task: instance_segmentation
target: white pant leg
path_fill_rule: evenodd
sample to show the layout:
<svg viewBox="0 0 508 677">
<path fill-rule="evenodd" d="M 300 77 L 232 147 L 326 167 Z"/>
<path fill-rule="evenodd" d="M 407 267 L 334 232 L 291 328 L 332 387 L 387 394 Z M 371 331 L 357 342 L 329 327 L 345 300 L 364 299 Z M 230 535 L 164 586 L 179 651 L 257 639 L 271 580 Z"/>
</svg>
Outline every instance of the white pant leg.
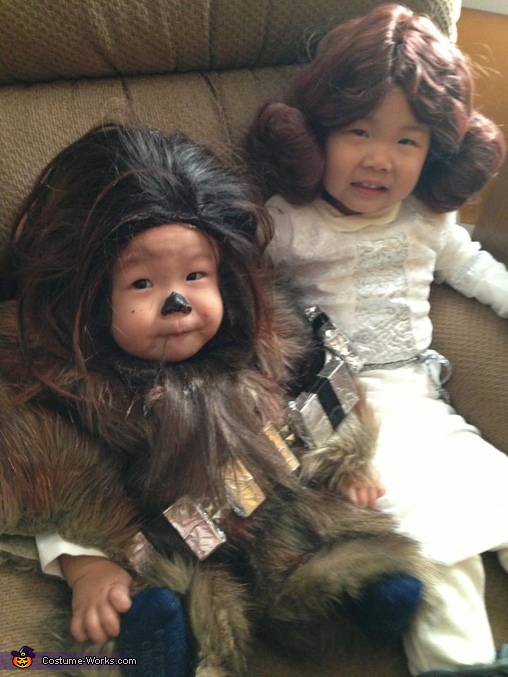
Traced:
<svg viewBox="0 0 508 677">
<path fill-rule="evenodd" d="M 428 383 L 428 374 L 417 365 L 398 369 L 366 372 L 361 378 L 366 388 L 368 400 L 373 404 L 381 424 L 375 461 L 387 493 L 377 502 L 377 507 L 393 516 L 402 531 L 421 543 L 424 555 L 436 562 L 451 565 L 488 550 L 501 548 L 508 540 L 508 458 L 479 435 L 477 430 L 443 402 L 434 399 L 432 386 Z"/>
<path fill-rule="evenodd" d="M 455 668 L 461 665 L 472 665 L 480 663 L 489 663 L 495 660 L 496 651 L 484 600 L 484 590 L 485 576 L 481 557 L 477 555 L 452 566 L 437 565 L 432 604 L 424 607 L 416 617 L 410 630 L 404 638 L 404 643 L 410 674 L 416 676 L 430 670 Z"/>
</svg>

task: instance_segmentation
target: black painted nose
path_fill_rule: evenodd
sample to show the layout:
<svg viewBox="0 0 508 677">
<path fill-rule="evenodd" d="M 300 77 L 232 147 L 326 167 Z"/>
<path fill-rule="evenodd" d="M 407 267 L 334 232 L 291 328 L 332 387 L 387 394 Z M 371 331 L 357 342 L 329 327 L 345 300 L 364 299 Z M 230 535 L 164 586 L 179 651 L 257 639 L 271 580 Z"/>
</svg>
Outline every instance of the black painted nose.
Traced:
<svg viewBox="0 0 508 677">
<path fill-rule="evenodd" d="M 177 292 L 172 292 L 169 297 L 165 301 L 161 310 L 161 314 L 165 315 L 176 312 L 184 312 L 186 313 L 191 312 L 192 308 L 186 299 L 183 295 Z"/>
</svg>

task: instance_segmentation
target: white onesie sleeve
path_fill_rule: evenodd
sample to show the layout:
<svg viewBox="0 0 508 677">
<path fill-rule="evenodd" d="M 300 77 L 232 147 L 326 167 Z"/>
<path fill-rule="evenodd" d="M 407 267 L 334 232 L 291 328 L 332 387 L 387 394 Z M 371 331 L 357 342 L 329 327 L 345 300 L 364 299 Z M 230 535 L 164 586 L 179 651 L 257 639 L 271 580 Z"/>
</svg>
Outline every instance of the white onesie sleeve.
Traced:
<svg viewBox="0 0 508 677">
<path fill-rule="evenodd" d="M 87 548 L 65 540 L 58 533 L 46 533 L 40 534 L 35 537 L 37 547 L 42 571 L 46 574 L 63 578 L 63 575 L 58 558 L 63 554 L 75 555 L 83 555 L 107 557 L 103 552 L 94 548 Z"/>
</svg>

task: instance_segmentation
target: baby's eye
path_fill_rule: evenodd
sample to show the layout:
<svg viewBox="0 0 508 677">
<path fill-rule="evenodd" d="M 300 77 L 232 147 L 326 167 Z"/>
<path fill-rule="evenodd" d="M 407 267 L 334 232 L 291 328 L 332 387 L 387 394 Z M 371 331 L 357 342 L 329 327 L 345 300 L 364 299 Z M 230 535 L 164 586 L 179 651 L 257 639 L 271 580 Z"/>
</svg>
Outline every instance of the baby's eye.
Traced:
<svg viewBox="0 0 508 677">
<path fill-rule="evenodd" d="M 204 273 L 202 272 L 193 272 L 189 274 L 188 274 L 186 278 L 187 281 L 192 281 L 201 279 L 204 275 Z"/>
<path fill-rule="evenodd" d="M 135 281 L 132 283 L 132 287 L 136 289 L 146 289 L 152 286 L 152 282 L 148 279 L 143 278 Z"/>
</svg>

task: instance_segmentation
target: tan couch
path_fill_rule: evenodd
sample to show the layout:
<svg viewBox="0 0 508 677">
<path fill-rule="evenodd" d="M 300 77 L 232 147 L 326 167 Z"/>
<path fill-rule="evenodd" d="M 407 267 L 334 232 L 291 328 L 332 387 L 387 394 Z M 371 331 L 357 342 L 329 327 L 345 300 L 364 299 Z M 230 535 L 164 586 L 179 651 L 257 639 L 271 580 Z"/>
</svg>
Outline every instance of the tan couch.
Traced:
<svg viewBox="0 0 508 677">
<path fill-rule="evenodd" d="M 0 5 L 0 243 L 19 201 L 42 166 L 63 146 L 101 120 L 118 119 L 147 123 L 167 131 L 178 128 L 231 159 L 238 159 L 241 141 L 254 111 L 262 101 L 281 92 L 306 54 L 304 37 L 318 35 L 336 23 L 380 3 L 373 0 L 93 0 L 4 0 Z M 507 323 L 496 319 L 490 311 L 443 288 L 433 290 L 435 347 L 445 353 L 455 365 L 450 389 L 454 403 L 472 422 L 478 423 L 487 438 L 508 452 L 508 378 Z M 280 654 L 259 643 L 247 673 L 252 677 L 408 677 L 401 648 L 376 646 L 354 631 L 337 639 L 337 646 L 331 655 L 304 660 Z M 0 568 L 0 652 L 9 652 L 27 644 L 36 651 L 53 649 L 47 639 L 47 619 L 70 600 L 65 584 L 30 571 L 22 572 L 6 561 Z M 497 643 L 508 641 L 508 580 L 492 555 L 487 555 L 487 598 Z M 416 0 L 406 3 L 417 10 L 430 12 L 445 32 L 452 33 L 451 0 Z M 506 195 L 508 190 L 506 171 L 503 187 L 496 192 Z M 3 543 L 4 550 L 15 550 L 20 545 Z M 14 669 L 3 674 L 20 674 Z"/>
</svg>

